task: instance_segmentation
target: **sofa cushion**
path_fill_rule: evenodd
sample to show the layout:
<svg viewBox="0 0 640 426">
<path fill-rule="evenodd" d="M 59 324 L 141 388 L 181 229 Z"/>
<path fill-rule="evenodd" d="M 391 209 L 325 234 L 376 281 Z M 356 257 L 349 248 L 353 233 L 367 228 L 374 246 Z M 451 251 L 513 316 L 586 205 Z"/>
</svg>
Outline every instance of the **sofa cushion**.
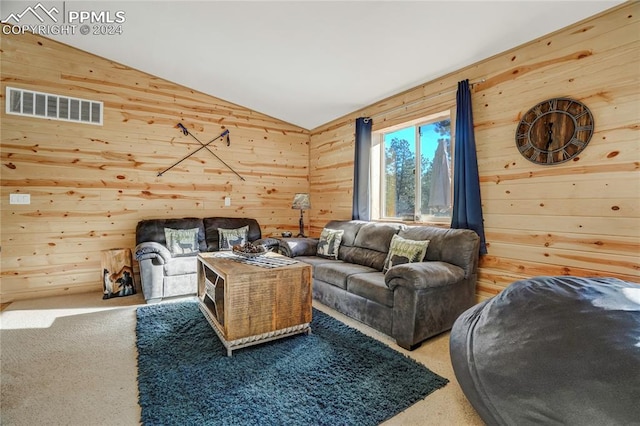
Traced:
<svg viewBox="0 0 640 426">
<path fill-rule="evenodd" d="M 300 261 L 307 263 L 313 266 L 319 265 L 319 264 L 335 262 L 335 260 L 320 257 L 316 256 L 298 256 L 294 259 Z"/>
<path fill-rule="evenodd" d="M 354 247 L 346 248 L 340 252 L 339 258 L 346 262 L 358 264 L 366 266 L 382 271 L 392 237 L 404 226 L 402 224 L 392 223 L 383 223 L 369 222 L 362 225 L 359 230 L 354 241 Z"/>
<path fill-rule="evenodd" d="M 359 230 L 354 241 L 354 245 L 358 247 L 369 249 L 381 252 L 387 253 L 392 238 L 403 226 L 403 224 L 397 223 L 390 223 L 370 222 L 363 225 Z"/>
<path fill-rule="evenodd" d="M 416 240 L 404 239 L 398 235 L 394 235 L 391 242 L 388 254 L 385 260 L 383 271 L 385 273 L 392 267 L 400 264 L 418 262 L 424 259 L 429 244 L 429 240 L 424 240 L 420 241 Z"/>
<path fill-rule="evenodd" d="M 247 242 L 248 226 L 242 226 L 244 227 L 233 229 L 218 228 L 219 240 L 219 251 L 225 251 L 232 250 L 234 245 L 243 245 Z"/>
<path fill-rule="evenodd" d="M 322 263 L 317 263 L 313 268 L 313 278 L 319 280 L 320 280 L 343 289 L 347 289 L 347 281 L 348 277 L 354 274 L 369 272 L 377 272 L 375 269 L 362 265 L 347 263 L 339 260 Z"/>
<path fill-rule="evenodd" d="M 261 230 L 257 220 L 250 218 L 238 218 L 216 217 L 203 218 L 204 229 L 207 251 L 219 251 L 219 235 L 218 230 L 219 228 L 228 229 L 235 229 L 248 226 L 247 240 L 252 242 L 261 238 Z"/>
<path fill-rule="evenodd" d="M 354 245 L 355 239 L 358 232 L 361 227 L 368 222 L 355 220 L 332 220 L 326 224 L 325 228 L 344 231 L 342 238 L 341 245 L 343 246 L 350 247 Z"/>
<path fill-rule="evenodd" d="M 180 229 L 164 228 L 166 243 L 167 247 L 173 256 L 182 256 L 199 252 L 198 238 L 199 228 L 185 229 Z"/>
<path fill-rule="evenodd" d="M 347 282 L 347 291 L 360 296 L 366 299 L 371 300 L 387 307 L 393 307 L 394 297 L 394 293 L 385 283 L 385 278 L 383 273 L 375 271 L 377 272 L 365 273 L 360 273 L 349 276 Z"/>
<path fill-rule="evenodd" d="M 328 228 L 324 228 L 320 236 L 317 246 L 317 256 L 335 259 L 339 258 L 338 257 L 338 253 L 344 230 L 336 230 Z"/>
<path fill-rule="evenodd" d="M 167 276 L 173 276 L 187 274 L 195 274 L 197 271 L 197 255 L 192 255 L 190 256 L 180 257 L 174 258 L 169 262 L 163 265 L 164 275 Z"/>
<path fill-rule="evenodd" d="M 465 278 L 470 277 L 477 269 L 479 246 L 479 237 L 474 231 L 466 229 L 448 229 L 426 226 L 417 226 L 413 227 L 407 227 L 399 232 L 398 235 L 404 238 L 415 240 L 430 240 L 426 255 L 425 260 L 430 261 L 443 261 L 463 268 L 465 273 Z"/>
</svg>

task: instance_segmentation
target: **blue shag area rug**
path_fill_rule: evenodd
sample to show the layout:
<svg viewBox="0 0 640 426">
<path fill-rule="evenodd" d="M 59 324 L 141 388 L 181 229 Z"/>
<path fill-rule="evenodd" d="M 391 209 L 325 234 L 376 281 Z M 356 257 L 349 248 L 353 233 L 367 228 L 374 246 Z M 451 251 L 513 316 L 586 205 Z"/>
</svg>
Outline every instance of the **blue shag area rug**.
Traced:
<svg viewBox="0 0 640 426">
<path fill-rule="evenodd" d="M 314 308 L 311 335 L 298 335 L 234 351 L 232 357 L 226 357 L 226 350 L 200 311 L 195 301 L 146 306 L 137 309 L 137 338 L 139 403 L 142 409 L 142 424 L 150 425 L 376 425 L 402 411 L 448 383 L 447 379 L 438 376 L 421 364 L 327 315 Z"/>
</svg>

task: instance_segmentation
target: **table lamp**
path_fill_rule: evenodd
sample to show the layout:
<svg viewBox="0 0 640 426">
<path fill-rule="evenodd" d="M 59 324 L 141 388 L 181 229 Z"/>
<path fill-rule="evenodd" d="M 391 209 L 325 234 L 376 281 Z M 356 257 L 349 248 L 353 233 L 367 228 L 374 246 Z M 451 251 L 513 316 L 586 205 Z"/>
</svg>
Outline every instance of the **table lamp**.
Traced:
<svg viewBox="0 0 640 426">
<path fill-rule="evenodd" d="M 304 210 L 307 210 L 311 208 L 310 201 L 310 197 L 308 193 L 296 193 L 293 200 L 292 205 L 292 209 L 300 209 L 299 229 L 299 233 L 296 237 L 305 237 L 304 232 L 304 227 L 303 214 Z"/>
</svg>

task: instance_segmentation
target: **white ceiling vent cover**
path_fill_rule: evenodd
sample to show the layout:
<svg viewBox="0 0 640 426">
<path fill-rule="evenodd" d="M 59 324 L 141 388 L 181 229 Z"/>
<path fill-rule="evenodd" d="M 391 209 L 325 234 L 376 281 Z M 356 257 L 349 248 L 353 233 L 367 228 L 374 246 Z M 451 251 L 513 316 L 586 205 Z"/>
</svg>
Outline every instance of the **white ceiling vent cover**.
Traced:
<svg viewBox="0 0 640 426">
<path fill-rule="evenodd" d="M 6 87 L 6 113 L 10 114 L 66 121 L 79 122 L 88 124 L 103 125 L 103 102 L 68 97 L 8 87 Z"/>
</svg>

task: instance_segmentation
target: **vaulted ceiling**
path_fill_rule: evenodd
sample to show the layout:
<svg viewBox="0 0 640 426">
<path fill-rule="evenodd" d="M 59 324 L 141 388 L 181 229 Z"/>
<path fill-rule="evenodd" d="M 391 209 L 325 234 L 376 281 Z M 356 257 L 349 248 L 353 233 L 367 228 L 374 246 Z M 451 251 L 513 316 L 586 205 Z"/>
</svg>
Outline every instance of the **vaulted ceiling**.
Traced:
<svg viewBox="0 0 640 426">
<path fill-rule="evenodd" d="M 81 2 L 72 1 L 60 2 L 66 10 L 110 11 L 113 17 L 116 11 L 124 11 L 120 35 L 61 35 L 52 37 L 64 43 L 203 92 L 306 128 L 311 129 L 397 93 L 434 79 L 569 25 L 617 5 L 622 1 L 243 1 L 174 1 L 119 2 L 103 1 Z M 10 11 L 19 9 L 28 3 L 3 1 L 2 18 Z"/>
</svg>

